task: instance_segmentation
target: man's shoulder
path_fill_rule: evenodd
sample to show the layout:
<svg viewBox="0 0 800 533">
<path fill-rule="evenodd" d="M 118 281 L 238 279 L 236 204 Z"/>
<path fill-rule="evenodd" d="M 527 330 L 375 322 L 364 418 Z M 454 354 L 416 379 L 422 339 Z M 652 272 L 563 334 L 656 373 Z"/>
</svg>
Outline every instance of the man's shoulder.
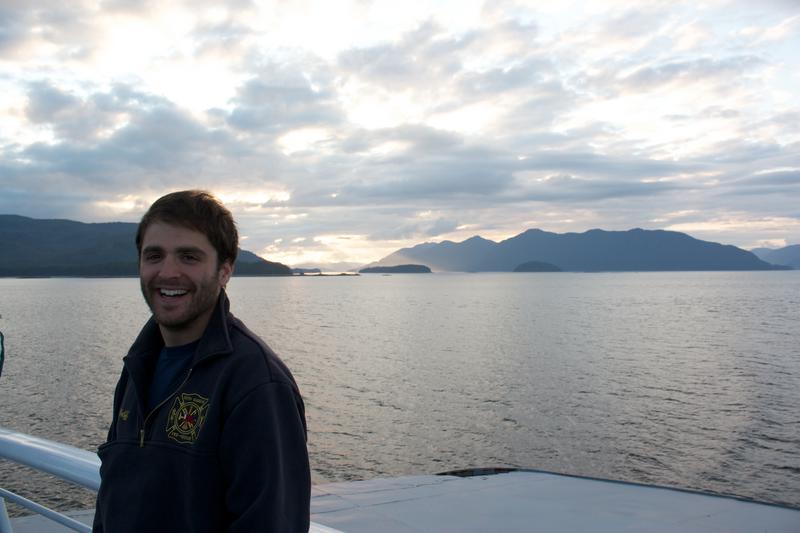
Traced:
<svg viewBox="0 0 800 533">
<path fill-rule="evenodd" d="M 296 387 L 292 374 L 274 350 L 259 336 L 253 332 L 237 318 L 231 316 L 229 321 L 232 350 L 231 356 L 244 371 L 255 373 L 268 382 L 284 383 Z"/>
</svg>

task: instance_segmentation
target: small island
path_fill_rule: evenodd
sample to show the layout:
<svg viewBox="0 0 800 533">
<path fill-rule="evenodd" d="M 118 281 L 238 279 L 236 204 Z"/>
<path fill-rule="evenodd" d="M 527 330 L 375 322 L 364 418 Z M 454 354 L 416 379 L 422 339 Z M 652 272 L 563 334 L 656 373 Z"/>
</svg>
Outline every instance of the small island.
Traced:
<svg viewBox="0 0 800 533">
<path fill-rule="evenodd" d="M 322 274 L 321 269 L 317 268 L 292 268 L 292 273 L 295 275 L 306 275 L 311 274 L 318 275 Z"/>
<path fill-rule="evenodd" d="M 528 261 L 517 266 L 512 272 L 562 272 L 562 269 L 555 265 L 549 263 L 537 261 Z"/>
<path fill-rule="evenodd" d="M 430 268 L 424 265 L 406 264 L 407 265 L 385 266 L 366 267 L 358 271 L 366 274 L 373 273 L 412 273 L 416 274 L 421 273 L 430 273 L 432 272 Z"/>
</svg>

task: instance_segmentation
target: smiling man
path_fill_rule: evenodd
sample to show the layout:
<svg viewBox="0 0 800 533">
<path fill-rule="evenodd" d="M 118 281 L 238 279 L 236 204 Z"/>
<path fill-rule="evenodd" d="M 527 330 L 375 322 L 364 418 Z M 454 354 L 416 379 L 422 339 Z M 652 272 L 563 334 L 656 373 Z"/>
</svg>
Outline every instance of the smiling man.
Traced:
<svg viewBox="0 0 800 533">
<path fill-rule="evenodd" d="M 103 464 L 93 531 L 115 533 L 148 531 L 191 532 L 285 532 L 308 531 L 309 522 L 310 477 L 307 451 L 304 405 L 291 373 L 270 348 L 230 313 L 225 288 L 233 272 L 238 249 L 238 235 L 231 213 L 215 198 L 204 191 L 182 191 L 166 195 L 155 202 L 141 220 L 136 239 L 138 249 L 141 290 L 152 314 L 125 358 L 122 373 L 115 392 L 113 417 L 107 440 L 98 451 Z"/>
</svg>

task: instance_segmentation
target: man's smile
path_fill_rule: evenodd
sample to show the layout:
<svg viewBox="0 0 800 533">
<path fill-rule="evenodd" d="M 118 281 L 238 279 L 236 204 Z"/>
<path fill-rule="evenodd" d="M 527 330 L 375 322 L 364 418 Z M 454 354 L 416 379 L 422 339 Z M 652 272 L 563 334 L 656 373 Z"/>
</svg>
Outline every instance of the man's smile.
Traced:
<svg viewBox="0 0 800 533">
<path fill-rule="evenodd" d="M 165 297 L 177 297 L 182 296 L 188 293 L 188 291 L 184 289 L 166 289 L 162 288 L 158 290 L 160 294 Z"/>
</svg>

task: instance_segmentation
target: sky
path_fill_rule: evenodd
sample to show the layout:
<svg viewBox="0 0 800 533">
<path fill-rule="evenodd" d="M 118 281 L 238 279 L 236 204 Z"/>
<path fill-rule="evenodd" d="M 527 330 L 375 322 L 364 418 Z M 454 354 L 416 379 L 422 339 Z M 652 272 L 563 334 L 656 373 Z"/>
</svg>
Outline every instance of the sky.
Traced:
<svg viewBox="0 0 800 533">
<path fill-rule="evenodd" d="M 800 0 L 486 1 L 277 1 L 273 2 L 0 0 L 0 213 L 91 222 L 138 221 L 153 200 L 173 190 L 201 187 L 219 196 L 235 215 L 245 249 L 293 266 L 360 264 L 376 261 L 398 249 L 424 242 L 461 241 L 475 235 L 498 241 L 534 227 L 558 233 L 639 228 L 676 230 L 701 239 L 743 247 L 779 247 L 800 243 Z"/>
</svg>

